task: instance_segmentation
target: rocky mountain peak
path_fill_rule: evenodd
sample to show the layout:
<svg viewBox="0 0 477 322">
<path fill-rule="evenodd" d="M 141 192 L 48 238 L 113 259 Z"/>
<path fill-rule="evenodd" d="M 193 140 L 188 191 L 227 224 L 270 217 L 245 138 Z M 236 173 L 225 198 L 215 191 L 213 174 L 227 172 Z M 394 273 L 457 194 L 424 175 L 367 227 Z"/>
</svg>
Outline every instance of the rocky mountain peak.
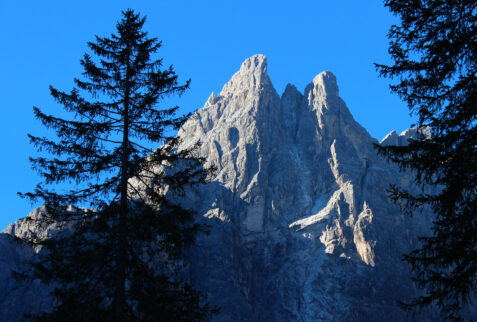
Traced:
<svg viewBox="0 0 477 322">
<path fill-rule="evenodd" d="M 406 145 L 409 139 L 418 139 L 423 137 L 428 139 L 431 135 L 431 132 L 429 126 L 424 126 L 420 128 L 418 127 L 409 128 L 405 130 L 400 134 L 398 136 L 397 131 L 393 130 L 382 139 L 380 143 L 382 145 Z"/>
<path fill-rule="evenodd" d="M 295 85 L 288 83 L 282 95 L 282 99 L 294 97 L 304 97 L 296 87 Z"/>
<path fill-rule="evenodd" d="M 310 84 L 306 87 L 305 92 L 305 96 L 308 100 L 308 104 L 316 109 L 320 109 L 324 107 L 328 109 L 330 106 L 339 106 L 343 104 L 336 104 L 336 102 L 340 100 L 339 97 L 339 90 L 336 78 L 334 74 L 328 71 L 324 71 L 315 76 Z"/>
<path fill-rule="evenodd" d="M 257 71 L 262 74 L 266 74 L 267 70 L 267 57 L 261 54 L 257 54 L 250 57 L 243 62 L 241 66 L 240 71 L 242 74 L 245 73 L 253 72 Z"/>
<path fill-rule="evenodd" d="M 336 77 L 332 72 L 328 71 L 324 71 L 315 76 L 312 82 L 313 87 L 316 94 L 323 97 L 328 96 L 339 96 L 339 89 L 337 83 Z"/>
<path fill-rule="evenodd" d="M 205 105 L 207 106 L 208 105 L 212 105 L 216 103 L 218 99 L 218 97 L 214 94 L 216 93 L 212 92 L 209 97 Z"/>
<path fill-rule="evenodd" d="M 238 94 L 245 91 L 267 89 L 274 90 L 267 72 L 267 57 L 261 54 L 257 54 L 245 60 L 242 64 L 238 72 L 234 74 L 230 81 L 225 84 L 219 96 L 224 96 L 224 97 Z"/>
</svg>

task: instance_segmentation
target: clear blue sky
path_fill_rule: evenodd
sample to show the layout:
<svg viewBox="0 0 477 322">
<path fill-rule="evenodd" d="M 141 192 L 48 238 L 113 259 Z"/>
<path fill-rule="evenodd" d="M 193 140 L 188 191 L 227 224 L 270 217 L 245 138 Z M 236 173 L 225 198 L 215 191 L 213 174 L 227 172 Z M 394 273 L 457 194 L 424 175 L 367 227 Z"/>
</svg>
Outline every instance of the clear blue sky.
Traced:
<svg viewBox="0 0 477 322">
<path fill-rule="evenodd" d="M 218 0 L 130 1 L 35 1 L 1 0 L 0 5 L 0 101 L 2 112 L 0 131 L 0 166 L 3 181 L 0 185 L 0 231 L 16 219 L 26 216 L 35 206 L 17 196 L 16 191 L 31 191 L 39 179 L 31 169 L 27 158 L 36 152 L 28 142 L 27 133 L 40 135 L 46 132 L 33 117 L 32 106 L 37 106 L 50 113 L 57 113 L 62 109 L 51 100 L 48 88 L 50 84 L 60 89 L 70 91 L 74 77 L 80 76 L 81 70 L 79 60 L 87 49 L 86 43 L 93 40 L 95 35 L 106 36 L 112 33 L 123 9 L 131 8 L 148 17 L 145 27 L 149 34 L 162 40 L 164 45 L 159 53 L 167 64 L 172 64 L 182 80 L 192 78 L 191 89 L 180 100 L 181 107 L 188 111 L 200 108 L 212 91 L 219 93 L 224 83 L 238 70 L 243 60 L 254 54 L 261 53 L 268 57 L 268 71 L 276 89 L 280 95 L 288 82 L 302 90 L 321 71 L 330 70 L 337 76 L 340 93 L 357 121 L 379 140 L 392 130 L 402 131 L 412 123 L 406 105 L 388 90 L 389 81 L 378 77 L 372 62 L 389 63 L 386 34 L 391 24 L 397 20 L 384 8 L 382 1 L 331 0 L 295 1 Z"/>
</svg>

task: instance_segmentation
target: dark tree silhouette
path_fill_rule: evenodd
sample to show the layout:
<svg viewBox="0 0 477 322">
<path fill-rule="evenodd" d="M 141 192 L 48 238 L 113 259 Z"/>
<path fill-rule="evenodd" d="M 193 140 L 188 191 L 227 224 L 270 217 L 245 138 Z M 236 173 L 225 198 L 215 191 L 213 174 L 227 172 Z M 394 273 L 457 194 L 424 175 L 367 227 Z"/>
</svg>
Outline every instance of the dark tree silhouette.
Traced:
<svg viewBox="0 0 477 322">
<path fill-rule="evenodd" d="M 401 205 L 402 209 L 412 213 L 424 207 L 430 207 L 435 214 L 430 237 L 421 238 L 420 248 L 404 256 L 416 273 L 415 281 L 424 291 L 423 295 L 403 305 L 406 309 L 421 308 L 435 303 L 446 318 L 459 319 L 461 309 L 475 300 L 477 284 L 477 86 L 477 2 L 472 0 L 388 0 L 384 3 L 400 20 L 400 24 L 392 26 L 388 35 L 390 42 L 389 52 L 394 62 L 391 66 L 377 65 L 380 75 L 399 80 L 390 88 L 407 103 L 412 113 L 419 117 L 417 127 L 430 129 L 430 137 L 423 136 L 410 141 L 408 146 L 401 147 L 395 146 L 378 147 L 379 151 L 393 161 L 398 163 L 402 169 L 412 169 L 416 175 L 416 181 L 422 189 L 422 193 L 414 194 L 396 187 L 391 188 L 391 198 Z"/>
<path fill-rule="evenodd" d="M 162 60 L 153 60 L 153 56 L 162 45 L 156 38 L 149 38 L 142 29 L 146 19 L 128 9 L 117 24 L 116 33 L 106 38 L 98 37 L 87 45 L 97 57 L 96 61 L 86 53 L 81 61 L 84 79 L 74 79 L 76 87 L 68 94 L 51 87 L 51 94 L 73 117 L 69 120 L 45 114 L 38 108 L 34 108 L 35 116 L 48 128 L 56 130 L 56 140 L 28 135 L 34 146 L 51 154 L 54 158 L 31 158 L 33 168 L 39 171 L 44 180 L 31 193 L 19 194 L 24 197 L 45 202 L 46 211 L 38 218 L 31 218 L 38 234 L 33 233 L 28 241 L 42 250 L 34 258 L 31 271 L 19 274 L 26 278 L 37 278 L 54 286 L 55 305 L 52 311 L 36 317 L 41 320 L 56 321 L 145 321 L 208 320 L 213 312 L 203 296 L 180 278 L 183 250 L 193 243 L 197 233 L 206 231 L 206 227 L 195 222 L 193 212 L 180 206 L 178 200 L 184 197 L 186 190 L 206 181 L 207 173 L 202 166 L 203 159 L 194 157 L 195 148 L 178 150 L 179 140 L 171 135 L 190 115 L 176 117 L 177 107 L 157 109 L 157 105 L 168 95 L 181 94 L 189 87 L 190 80 L 181 85 L 172 67 L 161 70 Z M 61 193 L 47 187 L 66 182 L 66 190 Z M 52 229 L 56 232 L 47 238 L 41 233 Z M 162 146 L 154 151 L 148 147 L 151 143 Z M 67 205 L 86 206 L 82 208 Z"/>
</svg>

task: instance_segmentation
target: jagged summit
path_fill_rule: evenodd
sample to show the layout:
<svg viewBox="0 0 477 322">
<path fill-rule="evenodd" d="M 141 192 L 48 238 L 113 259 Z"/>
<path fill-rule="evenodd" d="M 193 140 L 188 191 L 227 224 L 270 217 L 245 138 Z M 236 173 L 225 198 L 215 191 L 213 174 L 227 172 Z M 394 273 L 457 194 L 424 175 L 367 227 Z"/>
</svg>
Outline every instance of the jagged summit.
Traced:
<svg viewBox="0 0 477 322">
<path fill-rule="evenodd" d="M 287 83 L 287 84 L 283 93 L 282 94 L 283 97 L 286 93 L 291 92 L 299 92 L 295 85 L 291 84 L 292 83 Z"/>
<path fill-rule="evenodd" d="M 393 130 L 383 138 L 380 142 L 381 145 L 406 145 L 409 139 L 416 139 L 422 136 L 427 137 L 431 137 L 431 132 L 429 126 L 425 126 L 421 128 L 416 127 L 410 128 L 403 131 L 398 135 L 396 131 L 397 130 Z"/>
<path fill-rule="evenodd" d="M 234 74 L 230 80 L 225 84 L 219 96 L 227 96 L 240 93 L 247 90 L 267 89 L 275 91 L 267 73 L 267 60 L 265 55 L 257 54 L 245 60 L 242 64 L 238 72 Z"/>
<path fill-rule="evenodd" d="M 249 73 L 247 72 L 258 70 L 259 72 L 260 73 L 265 74 L 267 71 L 267 58 L 265 55 L 261 54 L 257 54 L 250 57 L 243 62 L 240 69 L 240 72 L 245 73 Z"/>
<path fill-rule="evenodd" d="M 212 92 L 206 102 L 205 106 L 212 105 L 216 103 L 218 99 L 218 97 L 214 94 L 216 93 Z"/>
<path fill-rule="evenodd" d="M 332 72 L 328 71 L 324 71 L 315 76 L 311 84 L 320 95 L 325 96 L 339 96 L 339 89 L 337 83 L 336 77 Z"/>
<path fill-rule="evenodd" d="M 240 68 L 223 87 L 218 96 L 213 93 L 211 94 L 204 107 L 212 106 L 223 98 L 231 99 L 234 97 L 244 96 L 241 98 L 256 98 L 260 97 L 275 100 L 279 97 L 273 85 L 267 72 L 268 65 L 266 55 L 258 54 L 248 58 L 242 63 Z M 308 100 L 307 104 L 313 109 L 317 109 L 321 110 L 324 108 L 329 109 L 335 107 L 339 109 L 344 109 L 343 115 L 350 115 L 345 104 L 339 97 L 339 91 L 335 75 L 329 71 L 323 71 L 314 77 L 312 81 L 305 89 L 304 93 L 300 92 L 295 86 L 289 83 L 282 94 L 281 99 L 298 101 L 304 97 Z M 223 115 L 222 110 L 225 104 L 221 104 L 217 105 L 217 115 Z M 256 104 L 242 104 L 242 109 L 253 106 L 258 107 Z M 332 102 L 340 101 L 343 104 L 330 104 L 331 100 Z M 303 104 L 297 102 L 296 107 Z M 236 103 L 231 105 L 237 107 Z M 337 115 L 340 112 L 335 111 Z"/>
</svg>

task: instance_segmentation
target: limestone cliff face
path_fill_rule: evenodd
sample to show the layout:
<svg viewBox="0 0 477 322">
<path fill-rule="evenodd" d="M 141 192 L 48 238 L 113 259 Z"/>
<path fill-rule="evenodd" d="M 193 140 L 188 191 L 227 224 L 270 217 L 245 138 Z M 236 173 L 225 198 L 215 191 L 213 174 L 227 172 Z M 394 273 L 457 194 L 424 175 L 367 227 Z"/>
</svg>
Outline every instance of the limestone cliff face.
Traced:
<svg viewBox="0 0 477 322">
<path fill-rule="evenodd" d="M 399 321 L 408 319 L 397 306 L 396 300 L 405 300 L 416 294 L 407 265 L 401 262 L 401 255 L 416 246 L 417 237 L 427 233 L 430 219 L 425 215 L 412 219 L 400 214 L 398 207 L 389 202 L 385 191 L 391 183 L 411 184 L 410 174 L 401 174 L 397 168 L 376 155 L 373 145 L 376 141 L 353 118 L 344 101 L 340 98 L 336 77 L 329 71 L 317 75 L 301 94 L 293 85 L 288 85 L 281 97 L 276 92 L 267 73 L 267 61 L 264 55 L 255 55 L 245 61 L 218 95 L 212 93 L 206 103 L 178 132 L 185 148 L 201 140 L 200 154 L 218 168 L 212 182 L 187 195 L 185 202 L 198 211 L 202 220 L 211 225 L 211 236 L 202 236 L 189 254 L 190 264 L 187 276 L 193 284 L 207 294 L 212 303 L 222 308 L 217 321 L 378 321 L 382 320 Z M 405 144 L 406 139 L 415 134 L 409 131 L 400 136 L 392 132 L 386 140 L 393 144 Z M 17 235 L 25 231 L 21 221 L 4 232 Z M 429 314 L 424 317 L 431 321 L 434 317 Z"/>
<path fill-rule="evenodd" d="M 194 204 L 210 223 L 214 223 L 213 234 L 193 251 L 197 256 L 191 266 L 191 278 L 211 295 L 212 300 L 222 306 L 221 320 L 296 320 L 311 321 L 319 319 L 339 320 L 348 319 L 358 320 L 381 319 L 402 320 L 404 316 L 394 301 L 416 294 L 406 265 L 401 262 L 401 254 L 411 249 L 419 236 L 427 232 L 428 220 L 425 216 L 414 220 L 401 215 L 397 207 L 389 202 L 385 191 L 391 183 L 410 183 L 409 177 L 399 173 L 397 168 L 376 155 L 373 145 L 376 141 L 353 118 L 339 94 L 336 78 L 331 72 L 322 72 L 315 77 L 302 94 L 292 85 L 288 85 L 281 98 L 276 92 L 267 74 L 266 56 L 256 55 L 246 60 L 218 95 L 212 94 L 204 106 L 183 127 L 179 133 L 186 147 L 199 139 L 202 143 L 201 152 L 218 170 L 213 183 L 202 188 Z"/>
</svg>

